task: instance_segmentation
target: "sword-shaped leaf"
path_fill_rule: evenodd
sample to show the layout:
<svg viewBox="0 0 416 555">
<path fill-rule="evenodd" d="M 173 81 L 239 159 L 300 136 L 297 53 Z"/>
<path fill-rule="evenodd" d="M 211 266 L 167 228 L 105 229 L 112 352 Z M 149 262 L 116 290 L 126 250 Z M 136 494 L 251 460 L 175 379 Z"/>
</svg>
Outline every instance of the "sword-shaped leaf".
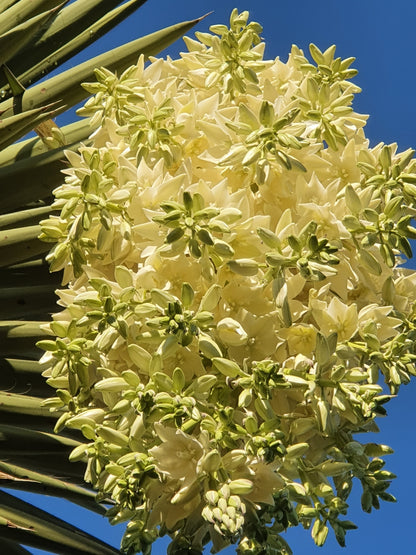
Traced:
<svg viewBox="0 0 416 555">
<path fill-rule="evenodd" d="M 16 287 L 28 285 L 36 286 L 49 284 L 58 287 L 61 281 L 61 277 L 59 273 L 55 274 L 49 274 L 49 267 L 45 261 L 39 258 L 38 260 L 13 266 L 12 268 L 0 268 L 0 287 Z"/>
<path fill-rule="evenodd" d="M 36 397 L 29 397 L 29 403 L 23 411 L 22 407 L 25 395 L 12 394 L 13 399 L 8 401 L 6 405 L 0 403 L 0 440 L 1 458 L 3 462 L 17 465 L 23 468 L 62 479 L 75 485 L 86 487 L 83 477 L 85 472 L 85 464 L 69 462 L 68 458 L 73 449 L 79 445 L 82 437 L 74 430 L 56 435 L 54 429 L 59 413 L 52 413 L 48 410 L 42 414 L 38 412 L 44 398 Z"/>
<path fill-rule="evenodd" d="M 12 59 L 10 63 L 17 76 L 20 75 L 34 67 L 43 60 L 45 60 L 58 49 L 73 39 L 92 25 L 107 13 L 121 3 L 121 0 L 90 0 L 87 2 L 84 0 L 77 0 L 64 8 L 59 13 L 50 23 L 46 29 L 40 32 L 40 36 L 35 37 L 33 41 L 26 46 L 19 54 Z M 0 86 L 7 85 L 2 80 L 0 75 Z"/>
<path fill-rule="evenodd" d="M 48 104 L 59 101 L 66 105 L 61 111 L 75 105 L 88 97 L 89 93 L 80 87 L 81 83 L 94 80 L 94 69 L 103 66 L 112 71 L 121 72 L 134 63 L 141 54 L 146 56 L 155 55 L 179 38 L 202 19 L 198 18 L 171 26 L 130 42 L 91 59 L 81 64 L 28 89 L 22 94 L 21 111 L 33 109 Z M 0 112 L 4 112 L 2 116 L 7 117 L 13 115 L 13 99 L 8 99 L 0 103 Z"/>
<path fill-rule="evenodd" d="M 0 321 L 0 356 L 15 358 L 19 357 L 39 359 L 41 352 L 35 345 L 36 342 L 50 335 L 41 327 L 42 322 L 34 321 L 27 321 L 12 320 L 8 321 Z M 6 402 L 1 396 L 0 406 L 0 410 L 3 410 L 1 404 Z M 5 393 L 6 397 L 12 395 L 11 393 Z M 10 397 L 7 398 L 11 401 Z"/>
<path fill-rule="evenodd" d="M 9 266 L 21 262 L 32 259 L 50 250 L 50 246 L 38 240 L 40 232 L 40 225 L 28 226 L 2 231 L 0 231 L 0 267 Z"/>
<path fill-rule="evenodd" d="M 46 433 L 35 430 L 27 430 L 15 425 L 4 424 L 0 424 L 0 442 L 2 446 L 2 450 L 11 452 L 16 451 L 21 451 L 31 452 L 33 455 L 38 454 L 52 454 L 61 452 L 62 448 L 68 449 L 72 449 L 80 445 L 80 442 L 71 438 L 51 433 Z"/>
<path fill-rule="evenodd" d="M 5 492 L 0 491 L 0 536 L 17 541 L 26 545 L 36 547 L 64 555 L 86 554 L 93 555 L 118 555 L 119 551 L 68 523 L 36 507 Z"/>
<path fill-rule="evenodd" d="M 21 0 L 11 6 L 4 12 L 0 14 L 0 35 L 15 27 L 21 23 L 43 12 L 54 8 L 63 3 L 62 0 Z"/>
<path fill-rule="evenodd" d="M 25 395 L 16 394 L 0 391 L 0 411 L 4 411 L 21 414 L 37 416 L 56 417 L 56 414 L 51 414 L 49 408 L 43 406 L 41 398 Z M 1 334 L 1 327 L 0 332 Z"/>
<path fill-rule="evenodd" d="M 17 543 L 11 540 L 8 540 L 4 538 L 2 540 L 2 549 L 3 547 L 5 553 L 9 555 L 31 555 L 31 554 L 28 550 L 21 546 Z"/>
<path fill-rule="evenodd" d="M 38 361 L 34 360 L 18 359 L 7 359 L 3 359 L 10 367 L 13 371 L 18 373 L 21 372 L 32 374 L 39 375 L 43 372 L 45 368 Z"/>
<path fill-rule="evenodd" d="M 0 292 L 0 318 L 5 320 L 13 318 L 33 318 L 46 319 L 56 308 L 57 298 L 55 294 L 56 285 L 52 282 L 44 285 L 28 285 L 21 287 L 1 287 Z"/>
<path fill-rule="evenodd" d="M 47 383 L 42 373 L 45 369 L 44 365 L 39 365 L 38 361 L 12 358 L 0 358 L 0 389 L 18 394 L 29 394 L 36 397 L 47 398 L 54 394 L 53 389 Z"/>
<path fill-rule="evenodd" d="M 59 103 L 55 103 L 40 107 L 17 114 L 0 120 L 0 149 L 5 148 L 25 135 L 38 125 L 54 116 L 59 111 L 58 107 Z M 54 109 L 50 109 L 53 107 L 57 107 Z"/>
<path fill-rule="evenodd" d="M 53 189 L 59 185 L 62 181 L 62 176 L 61 171 L 65 168 L 64 159 L 64 150 L 71 147 L 71 145 L 43 153 L 33 158 L 24 159 L 12 165 L 8 165 L 0 168 L 0 190 L 2 194 L 2 202 L 0 206 L 0 213 L 6 213 L 24 206 L 29 203 L 49 197 Z"/>
<path fill-rule="evenodd" d="M 51 214 L 52 210 L 51 206 L 43 206 L 36 208 L 31 208 L 26 210 L 22 210 L 17 212 L 12 212 L 8 214 L 0 215 L 0 229 L 5 229 L 10 228 L 19 227 L 23 225 L 36 225 L 41 219 L 46 217 L 47 215 Z"/>
<path fill-rule="evenodd" d="M 5 64 L 23 48 L 34 36 L 39 35 L 39 31 L 56 13 L 64 3 L 61 4 L 61 5 L 51 10 L 42 13 L 26 21 L 24 21 L 19 25 L 0 35 L 0 64 Z"/>
<path fill-rule="evenodd" d="M 1 14 L 6 11 L 9 7 L 18 2 L 20 0 L 2 0 L 0 7 L 0 14 Z"/>
<path fill-rule="evenodd" d="M 78 30 L 78 34 L 74 37 L 72 32 L 64 24 L 61 32 L 53 34 L 46 33 L 40 42 L 39 47 L 30 45 L 12 61 L 14 69 L 18 72 L 20 80 L 25 84 L 30 84 L 42 77 L 98 39 L 143 5 L 146 0 L 131 0 L 116 8 L 102 17 L 84 30 L 82 24 Z M 57 18 L 58 24 L 61 18 Z"/>
<path fill-rule="evenodd" d="M 50 152 L 44 142 L 40 139 L 36 138 L 32 138 L 10 146 L 0 152 L 0 168 L 10 165 L 14 166 L 17 163 L 27 159 L 29 165 L 32 159 L 41 154 Z M 59 150 L 61 153 L 61 159 L 65 160 L 64 149 L 76 148 L 77 143 L 82 141 L 85 142 L 89 135 L 93 132 L 94 128 L 91 127 L 88 119 L 82 119 L 60 128 L 65 140 L 66 145 L 53 151 Z M 7 179 L 0 176 L 0 191 L 4 191 L 3 187 L 7 186 L 3 179 Z M 26 204 L 23 201 L 21 205 Z M 34 161 L 35 165 L 38 163 Z"/>
<path fill-rule="evenodd" d="M 38 53 L 39 59 L 51 52 L 60 47 L 93 24 L 116 7 L 122 3 L 122 0 L 87 0 L 75 0 L 69 5 L 65 7 L 38 40 L 35 46 Z"/>
<path fill-rule="evenodd" d="M 24 467 L 6 462 L 0 461 L 0 486 L 7 488 L 21 490 L 60 497 L 64 498 L 99 514 L 104 515 L 107 510 L 96 501 L 96 494 L 92 491 L 82 487 L 75 485 L 70 482 L 56 478 L 50 475 L 30 470 Z"/>
</svg>

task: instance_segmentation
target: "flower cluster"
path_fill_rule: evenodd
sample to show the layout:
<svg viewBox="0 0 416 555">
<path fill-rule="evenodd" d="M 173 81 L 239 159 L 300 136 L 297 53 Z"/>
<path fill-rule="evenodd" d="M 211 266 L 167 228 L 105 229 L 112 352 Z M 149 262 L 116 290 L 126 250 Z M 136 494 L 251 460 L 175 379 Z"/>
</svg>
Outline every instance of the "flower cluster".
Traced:
<svg viewBox="0 0 416 555">
<path fill-rule="evenodd" d="M 378 430 L 374 418 L 385 413 L 384 405 L 416 371 L 416 274 L 401 267 L 416 233 L 411 223 L 416 207 L 416 165 L 412 151 L 397 153 L 395 144 L 370 147 L 363 130 L 367 117 L 354 112 L 351 104 L 358 87 L 351 83 L 353 59 L 336 59 L 334 46 L 323 52 L 311 44 L 311 62 L 294 46 L 287 62 L 263 60 L 260 24 L 248 22 L 248 13 L 232 11 L 230 27 L 212 26 L 212 34 L 196 33 L 199 40 L 185 39 L 188 50 L 177 60 L 152 59 L 146 68 L 143 58 L 119 77 L 103 69 L 96 70 L 97 83 L 84 85 L 94 95 L 80 111 L 99 127 L 79 153 L 69 152 L 65 183 L 56 190 L 54 208 L 60 212 L 42 223 L 42 238 L 56 243 L 49 256 L 52 271 L 63 269 L 65 288 L 58 292 L 63 310 L 54 315 L 49 328 L 56 339 L 41 341 L 48 382 L 57 392 L 47 405 L 62 412 L 57 425 L 81 430 L 87 441 L 74 450 L 71 459 L 87 461 L 86 478 L 113 507 L 108 511 L 112 522 L 129 521 L 123 544 L 126 553 L 149 553 L 154 539 L 167 533 L 173 538 L 168 553 L 198 553 L 212 540 L 214 553 L 235 542 L 238 554 L 291 554 L 281 532 L 300 523 L 311 530 L 315 544 L 322 545 L 331 526 L 340 545 L 354 524 L 344 518 L 354 477 L 363 484 L 362 505 L 365 512 L 395 498 L 386 491 L 394 475 L 382 469 L 388 446 L 358 442 L 355 433 Z"/>
</svg>

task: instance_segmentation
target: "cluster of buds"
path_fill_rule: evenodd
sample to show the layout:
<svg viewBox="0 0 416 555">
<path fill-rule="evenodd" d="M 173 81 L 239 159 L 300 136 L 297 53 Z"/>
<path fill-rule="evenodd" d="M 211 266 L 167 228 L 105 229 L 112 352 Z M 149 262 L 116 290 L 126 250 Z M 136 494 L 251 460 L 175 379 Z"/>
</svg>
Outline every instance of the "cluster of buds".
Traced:
<svg viewBox="0 0 416 555">
<path fill-rule="evenodd" d="M 211 489 L 205 493 L 205 499 L 207 504 L 202 511 L 202 515 L 206 520 L 214 525 L 214 529 L 220 534 L 231 538 L 232 539 L 236 537 L 244 524 L 244 515 L 246 511 L 245 504 L 236 493 L 249 492 L 252 488 L 252 484 L 247 480 L 240 479 L 224 485 L 217 491 Z"/>
</svg>

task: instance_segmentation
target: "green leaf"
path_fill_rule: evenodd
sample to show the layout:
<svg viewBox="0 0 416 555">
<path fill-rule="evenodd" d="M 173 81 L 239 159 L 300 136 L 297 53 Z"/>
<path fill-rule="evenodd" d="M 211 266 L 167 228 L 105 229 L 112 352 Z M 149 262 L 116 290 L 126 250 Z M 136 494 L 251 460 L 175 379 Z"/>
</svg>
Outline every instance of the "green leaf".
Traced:
<svg viewBox="0 0 416 555">
<path fill-rule="evenodd" d="M 193 20 L 180 23 L 166 28 L 118 47 L 67 70 L 33 87 L 26 90 L 22 97 L 22 111 L 33 109 L 48 104 L 59 101 L 66 105 L 60 112 L 84 100 L 89 94 L 79 86 L 82 82 L 95 81 L 94 70 L 98 67 L 105 66 L 108 70 L 121 72 L 136 62 L 139 55 L 150 56 L 158 53 L 179 38 L 202 19 L 198 18 Z M 13 99 L 8 99 L 0 103 L 0 112 L 4 112 L 2 116 L 7 117 L 13 114 Z"/>
<path fill-rule="evenodd" d="M 7 63 L 10 59 L 20 51 L 24 45 L 30 41 L 34 35 L 38 35 L 40 27 L 41 28 L 53 17 L 63 4 L 61 6 L 40 14 L 28 20 L 24 21 L 0 36 L 0 65 Z"/>
<path fill-rule="evenodd" d="M 2 167 L 9 165 L 13 166 L 6 171 L 15 169 L 16 163 L 28 159 L 29 166 L 32 160 L 40 154 L 51 152 L 40 138 L 34 138 L 19 142 L 6 148 L 0 152 L 0 173 Z M 88 119 L 83 119 L 60 128 L 65 140 L 66 145 L 57 149 L 54 149 L 54 153 L 60 151 L 62 161 L 65 160 L 64 150 L 75 149 L 81 141 L 88 145 L 87 137 L 92 133 L 94 129 L 90 124 Z M 4 192 L 5 180 L 0 174 L 0 187 Z M 36 167 L 37 161 L 32 161 Z M 15 182 L 12 187 L 15 189 Z M 19 165 L 16 171 L 19 171 Z M 47 172 L 49 176 L 51 172 Z"/>
<path fill-rule="evenodd" d="M 32 505 L 14 497 L 6 492 L 0 491 L 0 536 L 16 540 L 24 544 L 64 555 L 86 554 L 95 555 L 115 555 L 119 553 L 117 550 L 62 520 Z"/>
<path fill-rule="evenodd" d="M 30 470 L 24 467 L 2 461 L 0 461 L 0 472 L 4 473 L 7 477 L 3 475 L 1 483 L 3 487 L 28 491 L 36 493 L 58 496 L 78 504 L 96 513 L 104 515 L 107 510 L 96 502 L 96 494 L 93 492 L 84 488 L 46 474 Z"/>
<path fill-rule="evenodd" d="M 51 214 L 52 210 L 51 206 L 42 206 L 38 208 L 31 208 L 26 210 L 22 210 L 17 212 L 13 212 L 6 214 L 0 215 L 0 229 L 4 228 L 19 227 L 23 224 L 24 225 L 34 225 L 38 223 L 42 217 L 45 217 Z"/>
<path fill-rule="evenodd" d="M 39 225 L 28 226 L 0 232 L 0 267 L 5 266 L 9 266 L 16 263 L 31 259 L 49 251 L 50 247 L 48 243 L 41 242 L 38 238 L 41 229 Z"/>
<path fill-rule="evenodd" d="M 62 0 L 19 0 L 4 13 L 0 13 L 0 35 L 1 35 L 14 28 L 20 24 L 46 11 L 57 7 L 58 6 L 63 4 Z"/>
<path fill-rule="evenodd" d="M 10 555 L 30 555 L 30 552 L 15 542 L 14 541 L 3 538 L 2 541 L 2 547 L 7 554 Z"/>
<path fill-rule="evenodd" d="M 1 14 L 6 11 L 9 7 L 16 3 L 17 0 L 2 0 L 2 2 L 0 8 L 0 14 Z"/>
<path fill-rule="evenodd" d="M 54 19 L 43 34 L 27 45 L 17 56 L 12 59 L 13 66 L 17 75 L 21 75 L 43 61 L 48 66 L 47 60 L 49 56 L 81 34 L 119 4 L 120 0 L 81 0 L 76 0 L 64 8 Z"/>
<path fill-rule="evenodd" d="M 16 66 L 21 72 L 19 76 L 21 81 L 26 84 L 30 84 L 51 71 L 61 64 L 75 55 L 109 31 L 144 4 L 146 0 L 131 0 L 108 13 L 96 10 L 104 4 L 109 4 L 109 2 L 94 2 L 94 6 L 89 2 L 82 1 L 82 6 L 77 2 L 62 11 L 62 17 L 58 16 L 55 21 L 59 26 L 52 24 L 50 28 L 37 43 L 31 45 L 15 58 Z M 74 30 L 68 23 L 68 18 L 71 14 L 78 31 L 74 37 Z M 91 25 L 91 8 L 94 8 L 93 14 L 96 19 Z M 84 6 L 89 8 L 85 14 L 80 13 Z M 120 3 L 113 0 L 110 4 Z"/>
<path fill-rule="evenodd" d="M 10 145 L 17 140 L 25 135 L 42 122 L 51 118 L 57 113 L 57 110 L 51 108 L 53 107 L 58 108 L 58 102 L 53 104 L 16 114 L 1 120 L 0 121 L 0 150 Z"/>
<path fill-rule="evenodd" d="M 33 360 L 17 359 L 13 359 L 7 358 L 3 360 L 5 360 L 9 366 L 15 373 L 24 372 L 22 373 L 39 374 L 39 375 L 44 371 L 44 367 L 37 361 Z"/>
<path fill-rule="evenodd" d="M 25 88 L 6 65 L 2 65 L 2 69 L 6 78 L 8 84 L 11 90 L 13 96 L 16 97 L 22 95 L 25 90 Z"/>
<path fill-rule="evenodd" d="M 51 416 L 49 409 L 42 406 L 42 399 L 26 395 L 2 392 L 0 390 L 0 411 L 4 411 L 28 415 L 41 416 Z"/>
<path fill-rule="evenodd" d="M 65 147 L 61 147 L 41 154 L 33 158 L 29 157 L 18 162 L 0 168 L 0 189 L 3 195 L 0 207 L 0 213 L 5 213 L 23 206 L 29 203 L 41 200 L 50 197 L 52 190 L 62 182 L 62 173 Z"/>
</svg>

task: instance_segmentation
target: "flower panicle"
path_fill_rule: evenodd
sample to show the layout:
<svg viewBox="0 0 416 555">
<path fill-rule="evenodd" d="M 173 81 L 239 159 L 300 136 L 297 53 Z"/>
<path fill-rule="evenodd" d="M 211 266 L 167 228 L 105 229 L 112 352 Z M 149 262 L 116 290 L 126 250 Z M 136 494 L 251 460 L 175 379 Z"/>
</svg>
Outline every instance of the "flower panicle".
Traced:
<svg viewBox="0 0 416 555">
<path fill-rule="evenodd" d="M 147 66 L 142 58 L 120 76 L 99 67 L 95 82 L 84 86 L 93 95 L 79 112 L 97 129 L 77 153 L 68 150 L 64 182 L 54 192 L 56 214 L 41 223 L 41 239 L 54 244 L 48 258 L 51 271 L 62 270 L 65 287 L 58 292 L 61 309 L 48 325 L 52 337 L 40 341 L 46 378 L 57 394 L 44 404 L 60 414 L 55 430 L 66 427 L 80 430 L 86 440 L 72 451 L 71 460 L 86 462 L 85 478 L 97 489 L 99 497 L 114 503 L 108 514 L 112 523 L 129 521 L 122 547 L 128 553 L 150 553 L 153 542 L 164 533 L 172 537 L 169 553 L 200 553 L 210 540 L 216 552 L 233 543 L 241 555 L 292 553 L 282 535 L 289 526 L 309 527 L 315 544 L 323 545 L 331 528 L 339 544 L 344 546 L 346 532 L 356 526 L 346 518 L 352 483 L 361 482 L 363 511 L 378 509 L 381 501 L 395 501 L 387 490 L 395 475 L 384 468 L 384 456 L 392 452 L 388 446 L 357 441 L 356 434 L 376 430 L 375 418 L 386 414 L 385 404 L 416 374 L 416 273 L 402 268 L 403 259 L 412 257 L 416 188 L 414 150 L 398 153 L 396 144 L 370 147 L 364 132 L 366 117 L 354 111 L 353 58 L 337 58 L 333 46 L 323 51 L 311 44 L 311 61 L 295 46 L 286 62 L 263 59 L 262 27 L 234 9 L 228 26 L 218 24 L 186 41 L 189 50 L 177 60 L 152 58 Z M 382 377 L 390 393 L 379 384 Z"/>
</svg>

